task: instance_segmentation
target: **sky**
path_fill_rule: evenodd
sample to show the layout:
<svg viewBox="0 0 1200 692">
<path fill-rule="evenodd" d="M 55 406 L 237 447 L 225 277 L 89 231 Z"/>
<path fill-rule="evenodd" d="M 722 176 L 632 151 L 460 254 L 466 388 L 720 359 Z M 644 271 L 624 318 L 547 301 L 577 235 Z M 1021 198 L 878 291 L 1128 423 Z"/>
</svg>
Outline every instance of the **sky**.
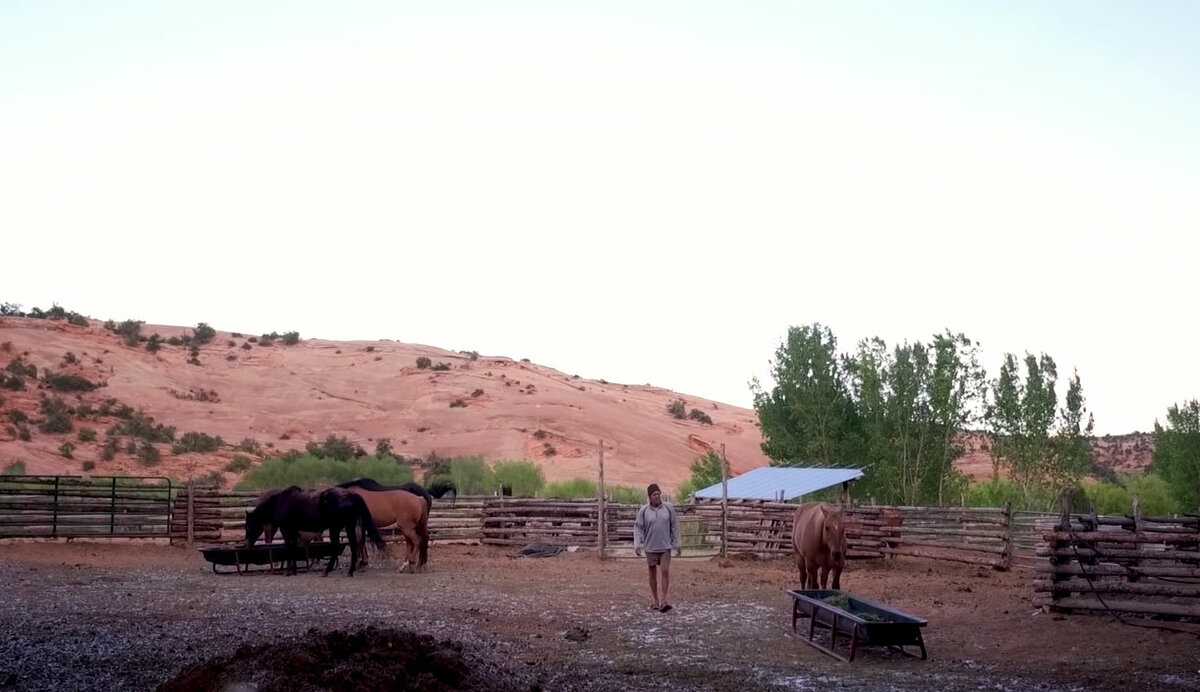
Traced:
<svg viewBox="0 0 1200 692">
<path fill-rule="evenodd" d="M 893 344 L 951 329 L 978 340 L 993 377 L 1005 353 L 1048 353 L 1058 362 L 1062 383 L 1078 368 L 1099 434 L 1149 430 L 1171 404 L 1200 396 L 1197 222 L 1200 218 L 1200 5 L 1189 2 L 594 2 L 10 2 L 0 10 L 0 300 L 47 307 L 54 302 L 92 316 L 253 332 L 299 330 L 304 337 L 395 340 L 532 360 L 580 376 L 656 385 L 745 407 L 789 326 L 819 322 L 832 328 L 844 350 L 873 335 Z"/>
</svg>

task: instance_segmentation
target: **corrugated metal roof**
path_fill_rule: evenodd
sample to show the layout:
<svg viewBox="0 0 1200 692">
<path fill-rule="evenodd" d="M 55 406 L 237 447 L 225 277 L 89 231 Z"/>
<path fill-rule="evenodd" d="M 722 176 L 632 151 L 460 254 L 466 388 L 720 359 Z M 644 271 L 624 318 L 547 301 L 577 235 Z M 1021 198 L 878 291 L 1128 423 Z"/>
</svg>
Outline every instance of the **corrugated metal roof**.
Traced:
<svg viewBox="0 0 1200 692">
<path fill-rule="evenodd" d="M 786 501 L 827 488 L 837 486 L 844 482 L 860 478 L 864 475 L 861 469 L 831 468 L 762 467 L 727 480 L 729 499 L 779 500 L 782 490 L 782 499 Z M 695 493 L 695 497 L 706 499 L 722 499 L 722 484 L 718 483 Z"/>
</svg>

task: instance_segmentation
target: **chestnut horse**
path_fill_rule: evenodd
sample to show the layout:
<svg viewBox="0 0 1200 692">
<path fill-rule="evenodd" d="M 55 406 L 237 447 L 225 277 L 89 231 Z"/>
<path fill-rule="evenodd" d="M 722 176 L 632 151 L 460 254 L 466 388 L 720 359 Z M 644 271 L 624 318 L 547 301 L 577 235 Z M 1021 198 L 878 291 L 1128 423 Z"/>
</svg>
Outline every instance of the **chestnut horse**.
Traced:
<svg viewBox="0 0 1200 692">
<path fill-rule="evenodd" d="M 826 589 L 830 572 L 832 572 L 832 588 L 840 591 L 840 576 L 845 566 L 846 546 L 841 509 L 826 503 L 807 503 L 799 506 L 794 514 L 792 540 L 796 562 L 801 574 L 802 589 Z"/>
<path fill-rule="evenodd" d="M 400 567 L 401 571 L 413 572 L 425 567 L 428 560 L 429 535 L 428 523 L 433 497 L 421 486 L 412 482 L 399 486 L 384 486 L 370 478 L 361 478 L 337 485 L 363 498 L 376 525 L 381 528 L 395 527 L 403 535 L 407 544 L 406 560 Z M 363 566 L 366 566 L 366 551 L 363 551 Z"/>
</svg>

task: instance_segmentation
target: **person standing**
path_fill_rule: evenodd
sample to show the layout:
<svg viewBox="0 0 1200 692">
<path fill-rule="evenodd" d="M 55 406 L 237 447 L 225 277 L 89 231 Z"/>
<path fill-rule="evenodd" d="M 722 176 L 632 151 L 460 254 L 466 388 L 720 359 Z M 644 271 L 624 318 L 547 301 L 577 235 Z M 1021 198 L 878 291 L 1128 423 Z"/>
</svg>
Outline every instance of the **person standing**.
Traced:
<svg viewBox="0 0 1200 692">
<path fill-rule="evenodd" d="M 634 553 L 639 556 L 645 551 L 649 573 L 649 581 L 652 598 L 651 609 L 666 613 L 673 608 L 670 602 L 670 563 L 672 550 L 677 556 L 681 554 L 679 526 L 676 510 L 672 505 L 663 502 L 661 490 L 657 484 L 653 483 L 647 487 L 648 502 L 640 507 L 635 519 L 634 534 Z M 661 579 L 662 591 L 659 599 L 659 575 Z"/>
</svg>

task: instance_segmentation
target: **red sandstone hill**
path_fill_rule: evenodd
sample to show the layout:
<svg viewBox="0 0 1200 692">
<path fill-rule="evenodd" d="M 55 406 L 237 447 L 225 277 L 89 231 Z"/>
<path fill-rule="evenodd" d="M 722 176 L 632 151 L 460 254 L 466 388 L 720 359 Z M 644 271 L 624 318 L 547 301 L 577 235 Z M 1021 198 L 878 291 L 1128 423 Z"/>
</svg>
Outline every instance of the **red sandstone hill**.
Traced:
<svg viewBox="0 0 1200 692">
<path fill-rule="evenodd" d="M 189 364 L 189 348 L 168 345 L 155 354 L 128 345 L 94 321 L 85 327 L 52 320 L 0 317 L 0 368 L 17 358 L 42 370 L 79 375 L 103 386 L 89 393 L 61 395 L 70 404 L 98 404 L 112 397 L 184 432 L 216 434 L 232 445 L 248 437 L 274 452 L 300 448 L 331 435 L 345 436 L 370 451 L 379 438 L 389 438 L 396 452 L 407 456 L 479 454 L 490 460 L 529 459 L 541 465 L 549 481 L 596 477 L 599 439 L 605 441 L 606 479 L 615 484 L 642 485 L 653 480 L 673 489 L 689 476 L 689 466 L 698 455 L 725 444 L 734 474 L 767 464 L 753 411 L 648 385 L 622 384 L 583 378 L 508 357 L 478 356 L 392 341 L 344 342 L 309 339 L 294 345 L 258 345 L 224 331 L 199 349 L 199 365 Z M 29 379 L 25 391 L 0 390 L 5 418 L 0 420 L 0 468 L 21 460 L 30 474 L 80 474 L 86 461 L 96 465 L 89 473 L 165 475 L 183 479 L 222 470 L 237 452 L 171 455 L 168 445 L 161 445 L 163 463 L 150 469 L 122 449 L 112 462 L 99 458 L 105 432 L 116 418 L 79 422 L 69 435 L 45 433 L 30 424 L 31 440 L 21 441 L 7 419 L 8 411 L 20 410 L 36 421 L 45 384 Z M 1123 472 L 1144 470 L 1149 464 L 1153 440 L 1147 433 L 1095 438 L 1099 464 Z M 973 478 L 988 479 L 993 469 L 986 434 L 964 433 L 966 454 L 956 465 Z M 677 397 L 711 417 L 712 425 L 670 417 L 666 406 Z M 158 333 L 164 338 L 191 334 L 192 329 L 144 324 L 142 334 Z M 450 366 L 442 372 L 416 367 L 420 356 Z M 95 442 L 79 442 L 79 427 L 91 427 L 99 433 Z M 69 439 L 76 447 L 69 460 L 57 451 Z M 236 483 L 237 475 L 225 473 L 226 484 Z M 76 364 L 63 362 L 67 353 L 75 354 Z"/>
</svg>

